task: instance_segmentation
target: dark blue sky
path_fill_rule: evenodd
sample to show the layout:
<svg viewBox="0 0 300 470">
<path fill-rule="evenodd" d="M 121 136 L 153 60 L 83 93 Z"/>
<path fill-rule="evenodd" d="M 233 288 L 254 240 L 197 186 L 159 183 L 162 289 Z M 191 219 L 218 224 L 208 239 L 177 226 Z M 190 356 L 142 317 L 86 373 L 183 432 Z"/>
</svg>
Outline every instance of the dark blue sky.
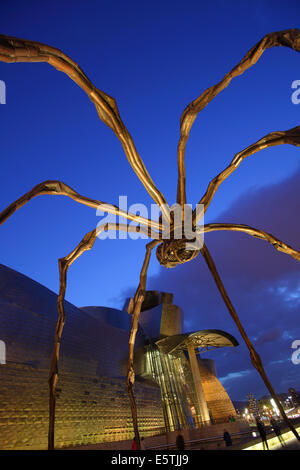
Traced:
<svg viewBox="0 0 300 470">
<path fill-rule="evenodd" d="M 299 26 L 300 6 L 298 1 L 175 1 L 53 1 L 12 1 L 0 3 L 1 33 L 42 42 L 59 48 L 77 62 L 97 87 L 116 98 L 121 115 L 151 176 L 170 204 L 176 202 L 177 162 L 176 149 L 179 136 L 179 118 L 185 106 L 208 87 L 218 82 L 265 33 Z M 62 180 L 82 194 L 117 205 L 119 195 L 128 195 L 128 204 L 145 203 L 150 207 L 152 201 L 130 167 L 119 142 L 111 130 L 102 123 L 88 97 L 68 77 L 45 64 L 0 64 L 0 79 L 6 82 L 8 104 L 0 106 L 1 138 L 1 209 L 42 181 L 48 179 Z M 256 65 L 231 83 L 198 117 L 193 127 L 187 147 L 186 162 L 188 203 L 196 204 L 206 189 L 208 182 L 227 165 L 235 153 L 272 131 L 283 130 L 299 125 L 300 107 L 291 103 L 292 81 L 300 79 L 300 54 L 285 48 L 275 48 L 267 51 Z M 259 241 L 241 235 L 216 233 L 206 237 L 229 292 L 251 338 L 256 342 L 277 391 L 286 391 L 289 385 L 300 389 L 300 367 L 291 364 L 291 342 L 300 338 L 299 320 L 300 265 Z M 299 249 L 299 149 L 286 145 L 263 151 L 247 160 L 220 188 L 207 214 L 206 221 L 247 223 L 265 229 Z M 94 228 L 99 219 L 93 210 L 62 197 L 43 196 L 30 202 L 2 226 L 0 232 L 1 262 L 25 274 L 57 292 L 58 288 L 57 259 L 69 253 L 88 231 Z M 144 254 L 145 240 L 97 240 L 93 250 L 84 254 L 71 268 L 66 298 L 77 306 L 102 305 L 120 308 L 126 295 L 135 289 Z M 185 313 L 185 329 L 222 328 L 240 338 L 200 258 L 171 272 L 159 267 L 154 255 L 149 268 L 149 287 L 172 292 Z M 242 345 L 234 350 L 220 351 L 214 354 L 220 374 L 233 399 L 243 399 L 249 390 L 260 396 L 265 393 L 265 388 L 250 363 L 246 349 Z"/>
</svg>

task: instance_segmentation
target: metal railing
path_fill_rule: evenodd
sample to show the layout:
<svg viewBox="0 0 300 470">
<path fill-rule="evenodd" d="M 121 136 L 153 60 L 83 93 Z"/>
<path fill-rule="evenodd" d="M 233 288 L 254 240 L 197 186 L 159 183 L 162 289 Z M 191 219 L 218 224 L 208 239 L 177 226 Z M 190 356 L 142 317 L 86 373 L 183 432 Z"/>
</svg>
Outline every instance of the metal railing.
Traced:
<svg viewBox="0 0 300 470">
<path fill-rule="evenodd" d="M 185 441 L 185 448 L 195 447 L 195 446 L 212 443 L 212 442 L 216 442 L 217 443 L 221 441 L 224 442 L 224 438 L 223 435 L 219 435 L 211 437 L 210 437 Z M 169 443 L 155 446 L 151 447 L 147 447 L 147 450 L 158 450 L 171 449 L 176 448 L 176 442 L 172 442 L 174 443 Z M 243 432 L 231 433 L 232 440 L 236 439 L 234 438 L 239 438 L 239 443 L 241 443 L 242 436 L 243 437 L 249 436 L 248 437 L 252 436 L 252 430 L 248 430 Z"/>
<path fill-rule="evenodd" d="M 231 420 L 227 418 L 219 418 L 206 421 L 202 421 L 201 423 L 197 423 L 193 428 L 189 424 L 180 426 L 180 430 L 183 431 L 188 429 L 190 430 L 194 430 L 201 429 L 204 427 L 206 427 L 218 424 L 225 424 L 223 425 L 233 422 L 245 422 L 245 419 L 241 417 L 237 416 L 232 420 Z M 156 428 L 153 430 L 154 432 L 152 435 L 153 437 L 159 435 L 166 434 L 170 432 L 174 432 L 179 430 L 179 428 L 175 426 L 174 426 L 167 430 L 166 427 Z"/>
<path fill-rule="evenodd" d="M 245 442 L 249 442 L 261 439 L 258 431 L 256 426 L 252 426 L 249 430 L 242 432 L 231 433 L 232 441 L 232 446 L 239 444 L 244 444 Z M 223 435 L 219 435 L 211 437 L 203 438 L 185 441 L 185 446 L 186 450 L 193 450 L 190 448 L 207 444 L 216 443 L 217 447 L 221 446 L 217 444 L 221 442 L 225 444 Z M 173 443 L 168 443 L 151 447 L 147 447 L 147 450 L 157 450 L 172 449 L 176 449 L 176 442 L 171 442 Z M 279 424 L 280 430 L 283 432 L 288 430 L 285 423 L 282 420 Z M 266 426 L 267 436 L 271 437 L 270 436 L 274 434 L 273 430 L 271 426 Z M 300 418 L 296 418 L 291 420 L 295 426 L 300 423 Z M 256 432 L 257 436 L 253 436 L 252 432 Z"/>
</svg>

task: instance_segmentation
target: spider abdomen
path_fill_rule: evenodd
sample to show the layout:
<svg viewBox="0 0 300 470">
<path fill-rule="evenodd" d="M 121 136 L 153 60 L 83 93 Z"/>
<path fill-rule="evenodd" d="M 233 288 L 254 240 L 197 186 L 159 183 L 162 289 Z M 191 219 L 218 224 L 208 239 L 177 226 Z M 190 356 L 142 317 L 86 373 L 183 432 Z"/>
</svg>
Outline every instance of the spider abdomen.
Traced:
<svg viewBox="0 0 300 470">
<path fill-rule="evenodd" d="M 180 264 L 190 261 L 196 257 L 199 253 L 200 249 L 194 249 L 188 241 L 184 239 L 176 240 L 178 239 L 172 240 L 166 240 L 157 247 L 156 252 L 156 256 L 158 260 L 161 265 L 167 268 L 171 268 L 175 267 Z"/>
</svg>

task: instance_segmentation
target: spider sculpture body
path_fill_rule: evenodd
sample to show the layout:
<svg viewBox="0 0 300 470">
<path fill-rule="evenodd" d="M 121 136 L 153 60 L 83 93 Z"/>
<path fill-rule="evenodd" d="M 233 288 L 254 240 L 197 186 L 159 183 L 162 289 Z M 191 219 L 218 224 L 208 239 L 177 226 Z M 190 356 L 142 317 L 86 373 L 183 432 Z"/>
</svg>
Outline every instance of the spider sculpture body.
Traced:
<svg viewBox="0 0 300 470">
<path fill-rule="evenodd" d="M 186 249 L 186 244 L 189 242 L 183 238 L 184 239 L 179 239 L 164 241 L 157 247 L 156 252 L 156 256 L 160 264 L 165 267 L 169 268 L 173 268 L 180 264 L 190 261 L 196 257 L 199 254 L 200 250 L 194 249 L 196 250 Z"/>
<path fill-rule="evenodd" d="M 266 374 L 261 360 L 248 337 L 231 302 L 206 244 L 187 250 L 187 241 L 183 236 L 180 240 L 173 236 L 175 227 L 165 198 L 155 185 L 135 147 L 133 140 L 121 118 L 115 100 L 94 86 L 78 65 L 58 49 L 37 42 L 0 35 L 0 60 L 7 63 L 24 62 L 46 62 L 67 75 L 84 90 L 95 106 L 100 120 L 110 127 L 119 139 L 130 164 L 147 191 L 160 209 L 162 217 L 170 223 L 170 238 L 165 240 L 161 218 L 158 222 L 123 211 L 116 206 L 82 196 L 63 182 L 57 181 L 46 181 L 39 184 L 18 199 L 0 213 L 0 224 L 4 223 L 15 211 L 37 196 L 46 194 L 66 196 L 82 204 L 96 209 L 100 206 L 104 210 L 138 223 L 139 229 L 153 239 L 146 246 L 146 253 L 141 271 L 139 284 L 133 299 L 129 302 L 128 311 L 132 318 L 129 342 L 129 349 L 127 375 L 127 387 L 132 413 L 133 425 L 138 446 L 140 446 L 136 405 L 133 391 L 134 379 L 134 370 L 133 366 L 134 348 L 140 313 L 146 287 L 147 271 L 152 250 L 156 247 L 156 256 L 162 266 L 170 268 L 192 260 L 201 253 L 213 277 L 228 310 L 249 350 L 252 363 L 259 373 L 280 411 L 283 418 L 299 441 L 299 436 L 287 417 Z M 186 107 L 180 119 L 180 137 L 177 150 L 178 166 L 177 201 L 184 215 L 186 200 L 185 150 L 191 128 L 199 112 L 207 106 L 233 79 L 255 64 L 266 49 L 275 46 L 285 46 L 300 52 L 300 32 L 297 28 L 268 34 L 261 39 L 229 73 L 217 84 L 206 90 Z M 223 181 L 231 175 L 245 158 L 265 148 L 282 144 L 300 145 L 300 126 L 288 130 L 272 132 L 236 154 L 231 163 L 209 183 L 207 190 L 199 202 L 202 208 L 201 212 L 194 211 L 192 215 L 193 227 L 203 234 L 213 231 L 239 231 L 266 241 L 277 249 L 300 261 L 300 252 L 294 249 L 267 232 L 246 225 L 213 223 L 199 227 L 199 223 L 209 206 L 215 193 Z M 78 245 L 64 258 L 59 259 L 60 285 L 58 299 L 58 319 L 54 339 L 54 345 L 49 376 L 49 422 L 48 445 L 49 449 L 54 449 L 55 395 L 56 385 L 58 378 L 58 365 L 60 345 L 65 318 L 64 301 L 67 282 L 67 272 L 71 264 L 87 250 L 91 250 L 99 233 L 105 230 L 137 231 L 136 227 L 130 224 L 111 224 L 107 223 L 99 226 L 86 234 Z"/>
</svg>

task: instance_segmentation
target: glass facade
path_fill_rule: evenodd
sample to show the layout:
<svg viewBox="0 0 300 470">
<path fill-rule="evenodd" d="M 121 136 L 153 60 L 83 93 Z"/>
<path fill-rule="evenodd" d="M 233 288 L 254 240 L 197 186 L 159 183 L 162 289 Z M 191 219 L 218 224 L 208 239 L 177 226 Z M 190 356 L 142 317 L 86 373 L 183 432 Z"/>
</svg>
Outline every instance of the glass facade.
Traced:
<svg viewBox="0 0 300 470">
<path fill-rule="evenodd" d="M 146 346 L 145 362 L 144 371 L 149 376 L 160 386 L 165 422 L 166 430 L 171 431 L 181 428 L 182 429 L 194 427 L 198 427 L 201 423 L 201 418 L 199 409 L 192 375 L 188 359 L 183 350 L 177 351 L 172 354 L 163 354 L 153 342 Z"/>
</svg>

